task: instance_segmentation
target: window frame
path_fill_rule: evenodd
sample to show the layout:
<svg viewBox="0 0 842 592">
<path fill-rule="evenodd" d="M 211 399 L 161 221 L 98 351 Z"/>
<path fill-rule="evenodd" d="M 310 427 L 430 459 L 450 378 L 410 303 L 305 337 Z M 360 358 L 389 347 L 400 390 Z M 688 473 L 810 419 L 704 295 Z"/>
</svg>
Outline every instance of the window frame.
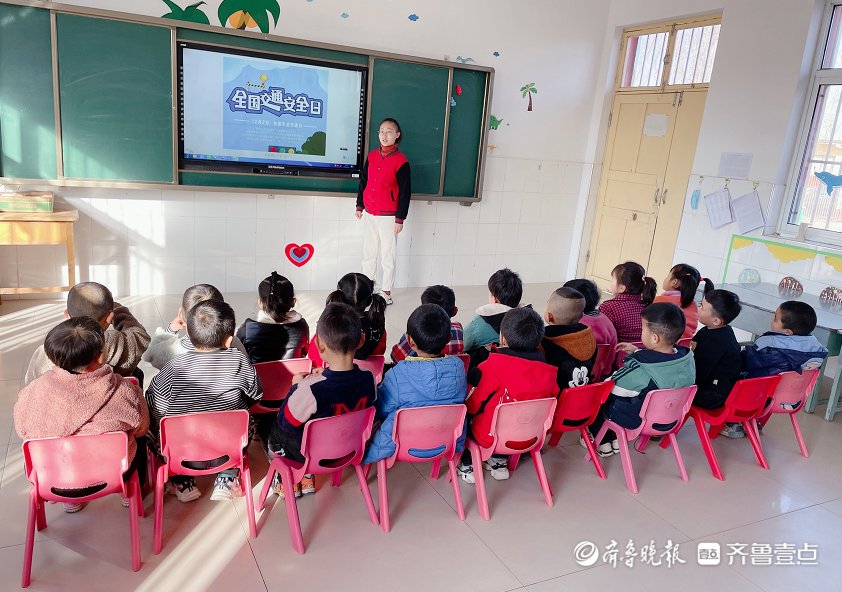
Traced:
<svg viewBox="0 0 842 592">
<path fill-rule="evenodd" d="M 678 91 L 694 89 L 705 89 L 709 87 L 709 83 L 674 84 L 668 84 L 669 77 L 672 65 L 672 59 L 675 48 L 676 30 L 687 29 L 716 25 L 721 25 L 721 13 L 715 13 L 692 18 L 654 23 L 648 25 L 628 28 L 623 30 L 617 68 L 615 76 L 614 87 L 615 92 L 625 93 L 632 92 L 653 92 Z M 660 84 L 656 86 L 621 86 L 626 64 L 626 53 L 630 39 L 637 36 L 654 34 L 668 32 L 667 44 Z"/>
<path fill-rule="evenodd" d="M 829 0 L 825 7 L 814 52 L 813 67 L 807 94 L 804 101 L 799 128 L 790 165 L 784 199 L 780 210 L 777 227 L 778 234 L 784 238 L 795 239 L 799 232 L 799 225 L 789 222 L 790 214 L 798 196 L 798 184 L 803 164 L 811 157 L 807 153 L 807 146 L 812 128 L 821 86 L 838 85 L 842 88 L 842 68 L 822 68 L 830 37 L 833 13 L 837 6 L 842 6 L 842 0 Z M 842 247 L 842 232 L 807 227 L 803 242 L 836 247 Z M 842 43 L 842 32 L 840 32 L 840 43 Z"/>
</svg>

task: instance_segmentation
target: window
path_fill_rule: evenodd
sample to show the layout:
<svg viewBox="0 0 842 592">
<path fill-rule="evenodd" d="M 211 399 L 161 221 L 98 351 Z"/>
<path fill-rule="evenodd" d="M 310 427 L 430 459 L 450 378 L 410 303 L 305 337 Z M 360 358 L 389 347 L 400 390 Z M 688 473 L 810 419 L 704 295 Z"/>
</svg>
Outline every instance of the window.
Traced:
<svg viewBox="0 0 842 592">
<path fill-rule="evenodd" d="M 618 90 L 677 87 L 692 87 L 708 84 L 712 73 L 720 29 L 719 18 L 715 17 L 696 21 L 667 23 L 646 28 L 626 31 L 623 40 L 623 59 L 618 79 Z"/>
<path fill-rule="evenodd" d="M 789 186 L 792 190 L 792 200 L 789 208 L 784 208 L 782 224 L 780 229 L 783 234 L 795 234 L 801 224 L 807 224 L 806 239 L 814 241 L 842 245 L 842 183 L 842 163 L 842 25 L 842 4 L 831 4 L 822 29 L 827 34 L 822 36 L 817 61 L 806 106 L 806 111 L 798 144 L 799 149 L 792 167 Z"/>
</svg>

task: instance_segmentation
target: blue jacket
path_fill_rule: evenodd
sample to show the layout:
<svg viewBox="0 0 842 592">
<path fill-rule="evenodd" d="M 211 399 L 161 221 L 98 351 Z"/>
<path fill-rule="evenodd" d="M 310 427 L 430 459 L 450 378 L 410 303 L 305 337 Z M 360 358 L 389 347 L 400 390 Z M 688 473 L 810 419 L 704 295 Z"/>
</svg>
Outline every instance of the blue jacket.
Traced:
<svg viewBox="0 0 842 592">
<path fill-rule="evenodd" d="M 466 396 L 467 385 L 463 360 L 455 356 L 428 359 L 413 357 L 408 357 L 396 365 L 384 375 L 384 379 L 378 388 L 378 395 L 375 404 L 377 420 L 382 421 L 379 429 L 374 435 L 363 461 L 365 465 L 392 456 L 396 450 L 396 445 L 392 438 L 395 416 L 398 409 L 405 408 L 464 403 Z M 464 445 L 465 433 L 464 429 L 457 443 L 457 449 L 461 450 Z"/>
<path fill-rule="evenodd" d="M 805 336 L 789 335 L 773 332 L 767 332 L 756 340 L 754 344 L 745 348 L 742 353 L 744 378 L 752 378 L 772 375 L 787 371 L 796 371 L 800 372 L 802 368 L 818 368 L 829 351 L 812 335 Z"/>
</svg>

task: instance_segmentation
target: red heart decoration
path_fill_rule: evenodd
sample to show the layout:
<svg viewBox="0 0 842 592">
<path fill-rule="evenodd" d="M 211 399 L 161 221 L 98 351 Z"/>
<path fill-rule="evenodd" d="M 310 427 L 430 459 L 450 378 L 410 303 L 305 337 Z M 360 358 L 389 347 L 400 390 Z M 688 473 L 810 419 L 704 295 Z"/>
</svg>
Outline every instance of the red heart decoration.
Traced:
<svg viewBox="0 0 842 592">
<path fill-rule="evenodd" d="M 313 256 L 314 252 L 314 248 L 312 244 L 307 244 L 299 245 L 295 243 L 289 243 L 285 248 L 285 253 L 290 262 L 299 267 L 301 267 L 307 263 Z"/>
</svg>

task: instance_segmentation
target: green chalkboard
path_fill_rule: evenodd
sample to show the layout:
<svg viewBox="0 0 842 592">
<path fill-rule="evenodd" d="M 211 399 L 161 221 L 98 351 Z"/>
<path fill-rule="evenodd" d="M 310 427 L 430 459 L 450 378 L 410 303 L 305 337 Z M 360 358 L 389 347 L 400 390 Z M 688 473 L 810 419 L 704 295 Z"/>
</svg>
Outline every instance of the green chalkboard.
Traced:
<svg viewBox="0 0 842 592">
<path fill-rule="evenodd" d="M 481 71 L 454 69 L 453 88 L 459 87 L 461 94 L 452 93 L 455 105 L 451 104 L 450 108 L 444 189 L 444 195 L 451 196 L 473 197 L 476 190 L 477 172 L 480 160 L 480 147 L 484 122 L 484 114 L 487 74 Z"/>
<path fill-rule="evenodd" d="M 28 7 L 0 4 L 0 177 L 25 179 L 55 179 L 57 175 L 57 152 L 56 148 L 50 29 L 50 16 L 47 10 Z"/>
<path fill-rule="evenodd" d="M 64 176 L 70 178 L 173 183 L 173 137 L 171 28 L 65 14 L 57 14 L 59 85 Z"/>
<path fill-rule="evenodd" d="M 400 124 L 402 129 L 401 149 L 410 161 L 413 194 L 438 194 L 440 188 L 442 157 L 448 89 L 449 68 L 382 59 L 375 59 L 372 73 L 372 85 L 369 136 L 370 150 L 378 146 L 378 133 L 380 122 L 387 117 L 395 118 Z"/>
<path fill-rule="evenodd" d="M 180 171 L 179 182 L 183 185 L 217 187 L 250 188 L 266 190 L 322 192 L 339 193 L 356 193 L 359 183 L 357 179 L 335 179 L 316 177 L 302 177 L 267 175 L 258 175 L 223 173 L 211 173 L 196 171 Z"/>
</svg>

